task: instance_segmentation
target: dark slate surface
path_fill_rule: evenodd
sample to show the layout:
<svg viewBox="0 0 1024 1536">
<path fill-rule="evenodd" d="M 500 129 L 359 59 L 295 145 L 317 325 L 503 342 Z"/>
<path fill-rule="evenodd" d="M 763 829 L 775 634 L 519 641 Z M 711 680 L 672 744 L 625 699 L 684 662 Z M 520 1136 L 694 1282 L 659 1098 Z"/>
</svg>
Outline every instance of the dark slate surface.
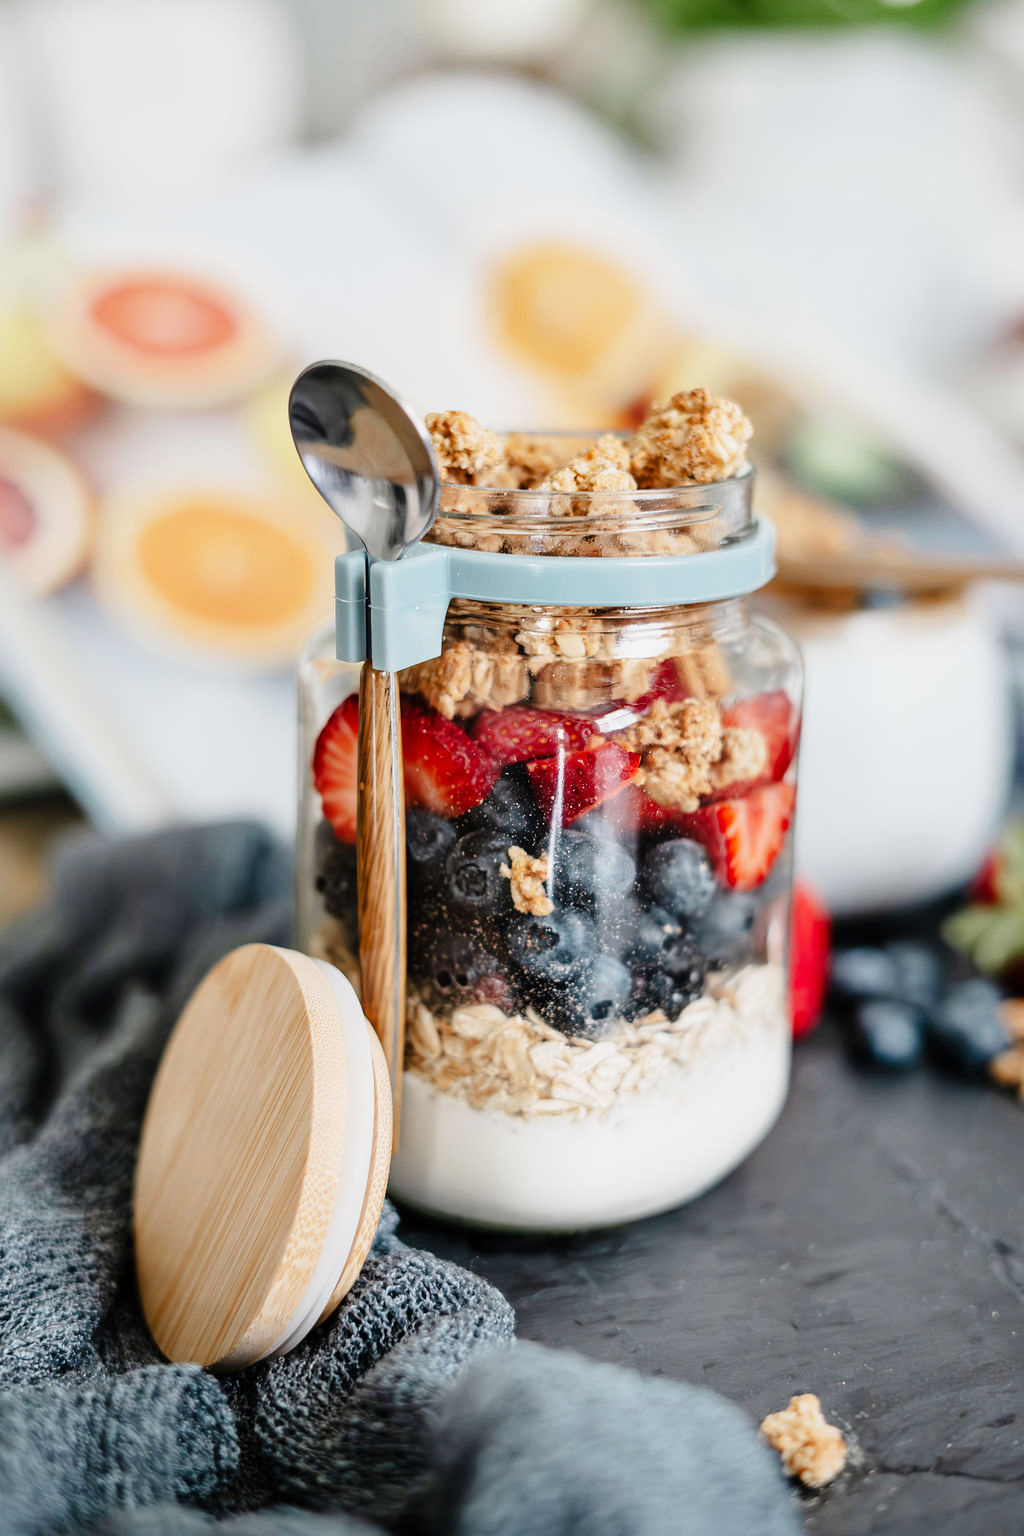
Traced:
<svg viewBox="0 0 1024 1536">
<path fill-rule="evenodd" d="M 827 1536 L 1024 1533 L 1024 1109 L 991 1089 L 952 1082 L 926 1070 L 895 1082 L 868 1077 L 846 1064 L 830 1025 L 797 1049 L 792 1093 L 779 1125 L 751 1160 L 718 1188 L 688 1208 L 609 1233 L 543 1240 L 463 1232 L 407 1215 L 402 1235 L 473 1268 L 500 1287 L 516 1306 L 521 1336 L 657 1374 L 706 1383 L 761 1416 L 803 1389 L 818 1392 L 830 1416 L 857 1442 L 854 1463 L 830 1491 L 803 1502 L 807 1530 Z"/>
</svg>

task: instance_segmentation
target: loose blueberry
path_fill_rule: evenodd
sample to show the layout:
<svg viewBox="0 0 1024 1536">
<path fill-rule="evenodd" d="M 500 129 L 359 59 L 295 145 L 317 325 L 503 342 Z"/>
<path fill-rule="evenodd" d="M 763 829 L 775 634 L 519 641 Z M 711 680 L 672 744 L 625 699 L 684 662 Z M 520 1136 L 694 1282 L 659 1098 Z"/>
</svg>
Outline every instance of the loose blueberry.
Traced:
<svg viewBox="0 0 1024 1536">
<path fill-rule="evenodd" d="M 748 947 L 757 921 L 759 904 L 756 898 L 746 893 L 722 891 L 716 895 L 707 911 L 695 926 L 694 937 L 709 962 L 724 964 L 743 958 Z"/>
<path fill-rule="evenodd" d="M 897 997 L 927 1012 L 931 1012 L 937 1004 L 943 990 L 944 970 L 940 956 L 932 949 L 921 943 L 909 940 L 886 944 L 886 951 L 895 965 Z"/>
<path fill-rule="evenodd" d="M 595 837 L 584 831 L 569 828 L 559 833 L 554 848 L 555 896 L 559 903 L 591 911 L 617 901 L 632 888 L 636 873 L 635 861 L 626 850 L 614 841 Z"/>
<path fill-rule="evenodd" d="M 844 1004 L 852 1004 L 869 999 L 897 999 L 900 994 L 897 963 L 887 950 L 865 947 L 858 947 L 837 952 L 833 955 L 830 977 L 831 990 L 835 1000 Z"/>
<path fill-rule="evenodd" d="M 444 870 L 444 886 L 452 912 L 463 918 L 486 922 L 512 911 L 509 880 L 500 874 L 500 866 L 508 862 L 509 839 L 505 834 L 481 829 L 461 836 L 446 855 Z"/>
<path fill-rule="evenodd" d="M 460 819 L 460 830 L 470 831 L 487 829 L 501 833 L 507 837 L 506 848 L 511 844 L 530 845 L 542 830 L 543 821 L 530 788 L 525 768 L 522 764 L 513 764 L 503 770 L 486 799 Z"/>
<path fill-rule="evenodd" d="M 1001 991 L 991 983 L 981 979 L 972 979 L 950 987 L 932 1013 L 928 1029 L 929 1040 L 938 1055 L 953 1069 L 966 1075 L 980 1075 L 994 1056 L 1007 1047 L 1009 1040 L 1000 1017 Z"/>
<path fill-rule="evenodd" d="M 659 843 L 650 850 L 644 863 L 642 879 L 645 889 L 655 903 L 677 917 L 691 921 L 700 918 L 708 909 L 716 893 L 716 882 L 712 866 L 702 845 L 691 840 L 680 838 Z"/>
<path fill-rule="evenodd" d="M 919 1010 L 905 1003 L 889 999 L 864 999 L 856 1006 L 852 1022 L 852 1039 L 856 1053 L 865 1061 L 878 1069 L 893 1073 L 910 1071 L 921 1060 L 924 1043 L 924 1020 Z"/>
<path fill-rule="evenodd" d="M 316 870 L 315 884 L 328 914 L 343 922 L 356 924 L 358 915 L 356 872 L 356 845 L 344 843 L 337 838 L 329 822 L 323 821 L 316 829 L 314 854 Z"/>
<path fill-rule="evenodd" d="M 456 839 L 456 833 L 450 820 L 421 807 L 409 807 L 406 813 L 406 837 L 407 867 L 410 877 L 423 876 L 429 878 L 436 876 L 440 866 Z"/>
<path fill-rule="evenodd" d="M 582 976 L 593 968 L 596 956 L 594 928 L 592 922 L 582 914 L 571 910 L 561 911 L 557 909 L 546 917 L 533 917 L 509 925 L 507 938 L 508 950 L 529 981 L 565 982 Z"/>
</svg>

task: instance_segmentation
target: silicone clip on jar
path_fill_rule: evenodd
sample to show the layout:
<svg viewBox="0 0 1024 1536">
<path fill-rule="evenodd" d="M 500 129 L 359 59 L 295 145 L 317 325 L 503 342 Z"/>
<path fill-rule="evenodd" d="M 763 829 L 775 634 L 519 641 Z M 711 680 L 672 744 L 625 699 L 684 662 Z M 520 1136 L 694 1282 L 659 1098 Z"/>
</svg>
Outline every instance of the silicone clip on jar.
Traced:
<svg viewBox="0 0 1024 1536">
<path fill-rule="evenodd" d="M 751 612 L 746 597 L 773 575 L 773 533 L 752 514 L 752 472 L 729 480 L 657 490 L 525 490 L 445 483 L 431 539 L 397 563 L 371 567 L 369 592 L 373 664 L 400 670 L 407 813 L 408 1005 L 401 1126 L 389 1189 L 400 1199 L 447 1218 L 522 1229 L 583 1229 L 651 1214 L 696 1196 L 736 1166 L 771 1128 L 787 1093 L 790 1041 L 784 982 L 800 690 L 799 655 L 781 630 Z M 314 636 L 302 665 L 298 871 L 299 944 L 359 983 L 355 853 L 357 666 L 365 651 L 365 561 L 351 554 L 337 561 L 337 625 Z M 566 460 L 592 440 L 549 440 L 551 457 Z"/>
</svg>

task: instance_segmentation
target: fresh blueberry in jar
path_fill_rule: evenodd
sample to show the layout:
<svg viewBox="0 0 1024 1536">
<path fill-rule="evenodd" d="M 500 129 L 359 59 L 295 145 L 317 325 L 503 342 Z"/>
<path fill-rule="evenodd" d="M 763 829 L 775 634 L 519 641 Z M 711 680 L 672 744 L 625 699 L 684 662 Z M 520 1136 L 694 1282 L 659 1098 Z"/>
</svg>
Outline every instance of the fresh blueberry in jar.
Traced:
<svg viewBox="0 0 1024 1536">
<path fill-rule="evenodd" d="M 487 797 L 477 806 L 460 818 L 459 827 L 461 831 L 489 830 L 502 833 L 507 839 L 506 847 L 510 844 L 526 845 L 534 841 L 543 827 L 543 820 L 530 787 L 525 767 L 521 764 L 514 764 L 504 768 Z"/>
<path fill-rule="evenodd" d="M 584 980 L 582 1006 L 587 1023 L 595 1033 L 621 1016 L 631 994 L 632 977 L 627 967 L 613 957 L 598 953 L 592 969 Z"/>
<path fill-rule="evenodd" d="M 851 1039 L 855 1054 L 868 1064 L 880 1070 L 895 1073 L 910 1071 L 919 1063 L 923 1051 L 925 1034 L 924 1017 L 918 1009 L 904 1002 L 888 998 L 870 998 L 860 1000 L 855 1007 L 852 1018 Z"/>
<path fill-rule="evenodd" d="M 694 941 L 690 938 L 679 921 L 661 907 L 636 908 L 626 934 L 626 948 L 624 957 L 631 968 L 652 972 L 665 971 L 673 975 L 691 970 L 696 962 L 697 952 Z"/>
<path fill-rule="evenodd" d="M 759 901 L 747 892 L 718 892 L 694 929 L 694 937 L 702 952 L 710 963 L 727 964 L 744 958 L 749 948 L 759 912 Z"/>
<path fill-rule="evenodd" d="M 560 903 L 590 911 L 617 901 L 632 889 L 636 874 L 635 862 L 626 849 L 612 840 L 592 836 L 587 832 L 570 828 L 559 832 L 554 843 L 553 860 L 556 898 Z"/>
<path fill-rule="evenodd" d="M 510 924 L 507 933 L 507 946 L 510 954 L 528 981 L 565 982 L 580 978 L 593 968 L 596 956 L 595 932 L 592 922 L 582 914 L 571 910 L 556 910 L 545 917 L 531 917 Z"/>
<path fill-rule="evenodd" d="M 356 923 L 358 916 L 357 883 L 356 868 L 357 861 L 356 846 L 339 840 L 328 822 L 324 821 L 316 828 L 314 854 L 316 872 L 315 885 L 322 898 L 326 912 L 340 921 Z"/>
<path fill-rule="evenodd" d="M 1000 1016 L 1002 995 L 998 987 L 979 977 L 951 986 L 931 1013 L 928 1029 L 929 1041 L 936 1053 L 953 1069 L 965 1075 L 980 1075 L 992 1059 L 1010 1043 Z"/>
<path fill-rule="evenodd" d="M 845 1005 L 852 1005 L 862 1000 L 877 999 L 898 999 L 900 995 L 897 962 L 888 950 L 864 946 L 838 951 L 832 958 L 830 974 L 830 988 L 834 1000 Z"/>
<path fill-rule="evenodd" d="M 591 968 L 569 981 L 553 982 L 546 980 L 532 990 L 531 1001 L 548 1024 L 568 1035 L 597 1039 L 617 1020 L 625 1016 L 631 993 L 632 979 L 629 971 L 622 963 L 605 954 L 597 954 Z"/>
<path fill-rule="evenodd" d="M 422 807 L 409 807 L 406 812 L 406 840 L 407 868 L 410 879 L 422 878 L 431 879 L 436 878 L 446 856 L 456 839 L 456 834 L 451 821 Z"/>
<path fill-rule="evenodd" d="M 501 866 L 508 863 L 510 842 L 506 834 L 481 829 L 463 835 L 453 845 L 446 856 L 444 868 L 444 888 L 451 911 L 459 917 L 485 923 L 493 921 L 512 910 L 509 880 L 500 873 Z"/>
<path fill-rule="evenodd" d="M 690 971 L 676 975 L 666 971 L 639 974 L 634 979 L 634 986 L 629 1003 L 629 1018 L 638 1018 L 657 1009 L 661 1010 L 673 1023 L 686 1006 L 702 994 L 704 983 L 704 969 L 697 956 Z"/>
<path fill-rule="evenodd" d="M 510 989 L 497 959 L 467 935 L 421 932 L 415 945 L 410 945 L 410 973 L 427 991 L 433 1003 L 440 1007 L 454 1007 L 469 1001 L 493 1001 L 505 1006 L 511 1001 Z"/>
<path fill-rule="evenodd" d="M 643 886 L 653 902 L 675 916 L 691 922 L 702 917 L 709 907 L 716 893 L 716 879 L 707 853 L 701 844 L 685 838 L 663 841 L 650 849 L 644 862 L 642 876 Z"/>
</svg>

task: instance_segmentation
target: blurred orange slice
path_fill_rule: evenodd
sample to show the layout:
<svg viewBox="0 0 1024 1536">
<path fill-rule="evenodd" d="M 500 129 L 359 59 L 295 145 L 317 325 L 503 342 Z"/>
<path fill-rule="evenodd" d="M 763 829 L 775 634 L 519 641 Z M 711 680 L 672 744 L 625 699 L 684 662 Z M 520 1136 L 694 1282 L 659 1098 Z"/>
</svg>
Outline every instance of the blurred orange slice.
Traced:
<svg viewBox="0 0 1024 1536">
<path fill-rule="evenodd" d="M 122 624 L 160 648 L 231 661 L 260 670 L 291 664 L 314 627 L 330 614 L 334 556 L 343 546 L 340 528 L 332 546 L 323 524 L 307 507 L 218 488 L 186 488 L 146 497 L 120 499 L 105 509 L 92 570 L 99 600 Z"/>
<path fill-rule="evenodd" d="M 603 254 L 570 244 L 544 243 L 522 247 L 506 256 L 493 270 L 487 297 L 498 339 L 507 353 L 532 371 L 605 408 L 620 407 L 641 391 L 661 361 L 665 323 L 652 297 L 632 274 Z"/>
<path fill-rule="evenodd" d="M 22 587 L 37 595 L 49 593 L 70 581 L 80 572 L 88 556 L 93 534 L 93 504 L 89 489 L 73 463 L 61 452 L 23 433 L 0 426 L 0 558 Z"/>
<path fill-rule="evenodd" d="M 107 394 L 128 403 L 169 408 L 211 405 L 234 400 L 258 387 L 277 360 L 277 349 L 268 330 L 248 305 L 232 293 L 199 276 L 159 269 L 127 269 L 93 274 L 74 285 L 50 316 L 50 336 L 61 359 L 78 377 Z"/>
</svg>

